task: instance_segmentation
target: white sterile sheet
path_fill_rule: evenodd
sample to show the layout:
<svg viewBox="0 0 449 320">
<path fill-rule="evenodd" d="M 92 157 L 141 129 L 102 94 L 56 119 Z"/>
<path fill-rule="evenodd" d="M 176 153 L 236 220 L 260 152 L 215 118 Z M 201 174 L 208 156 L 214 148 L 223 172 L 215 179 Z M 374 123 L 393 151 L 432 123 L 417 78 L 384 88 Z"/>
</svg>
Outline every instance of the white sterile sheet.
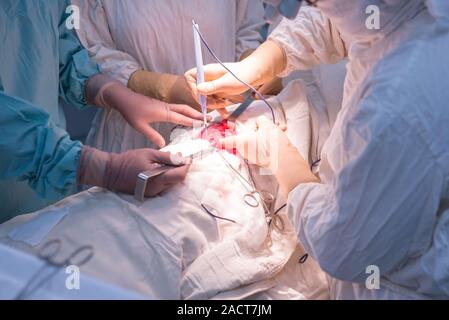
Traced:
<svg viewBox="0 0 449 320">
<path fill-rule="evenodd" d="M 230 166 L 237 170 L 248 181 L 265 181 L 266 186 L 275 196 L 277 191 L 270 177 L 258 176 L 258 169 L 251 171 L 240 157 L 224 151 L 218 151 L 193 162 L 185 181 L 159 196 L 140 203 L 131 196 L 120 194 L 97 188 L 93 188 L 70 197 L 52 206 L 32 214 L 18 217 L 0 226 L 0 242 L 35 254 L 48 240 L 61 239 L 62 243 L 61 250 L 54 259 L 64 259 L 80 246 L 89 245 L 94 246 L 94 256 L 80 271 L 110 283 L 159 299 L 258 298 L 262 299 L 283 298 L 297 299 L 326 297 L 327 288 L 321 269 L 310 259 L 302 265 L 297 262 L 303 253 L 298 245 L 293 229 L 284 213 L 279 213 L 284 221 L 284 230 L 273 229 L 269 234 L 267 220 L 262 205 L 251 207 L 244 200 L 244 195 L 253 190 Z M 209 142 L 195 138 L 198 133 L 191 130 L 177 130 L 176 137 L 165 150 L 186 155 L 208 147 Z M 216 218 L 207 213 L 201 205 L 212 208 L 214 214 L 228 220 Z M 278 104 L 276 114 L 282 122 L 286 122 L 282 110 Z M 247 114 L 267 113 L 258 105 L 258 113 L 251 109 Z M 244 118 L 248 126 L 254 117 Z"/>
</svg>

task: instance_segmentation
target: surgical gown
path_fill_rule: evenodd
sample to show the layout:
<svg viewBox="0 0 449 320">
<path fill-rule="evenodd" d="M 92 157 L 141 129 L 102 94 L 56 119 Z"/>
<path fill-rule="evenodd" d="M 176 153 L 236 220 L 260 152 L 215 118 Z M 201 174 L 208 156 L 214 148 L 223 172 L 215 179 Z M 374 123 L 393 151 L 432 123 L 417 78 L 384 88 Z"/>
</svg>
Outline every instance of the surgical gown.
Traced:
<svg viewBox="0 0 449 320">
<path fill-rule="evenodd" d="M 288 67 L 282 75 L 298 69 L 308 69 L 319 63 L 335 63 L 345 57 L 349 59 L 342 109 L 322 150 L 319 174 L 322 183 L 301 184 L 289 194 L 288 211 L 301 243 L 331 277 L 331 293 L 334 298 L 411 298 L 449 298 L 449 122 L 447 78 L 449 71 L 449 29 L 447 0 L 403 0 L 381 1 L 330 0 L 317 2 L 319 9 L 304 7 L 294 21 L 283 20 L 270 37 L 286 50 Z M 365 10 L 370 3 L 379 6 L 381 14 L 381 28 L 376 30 L 367 29 Z M 380 289 L 370 289 L 365 285 L 371 272 L 373 265 L 380 271 Z"/>
<path fill-rule="evenodd" d="M 111 0 L 72 0 L 72 4 L 80 6 L 82 19 L 81 28 L 76 31 L 81 41 L 100 65 L 105 74 L 119 80 L 126 85 L 132 73 L 140 69 L 154 72 L 181 75 L 186 71 L 195 66 L 195 60 L 192 24 L 192 18 L 197 22 L 204 36 L 218 57 L 224 61 L 237 61 L 246 50 L 257 48 L 263 40 L 260 31 L 264 24 L 262 3 L 258 0 L 191 0 L 187 1 L 171 0 L 135 0 L 131 1 Z M 95 120 L 87 142 L 95 147 L 112 152 L 119 152 L 134 148 L 153 147 L 155 146 L 142 135 L 129 126 L 119 113 L 113 110 L 100 110 Z M 166 123 L 151 124 L 168 141 L 173 125 Z M 216 62 L 204 48 L 203 55 L 204 63 Z"/>
<path fill-rule="evenodd" d="M 99 72 L 99 67 L 90 61 L 86 50 L 82 48 L 73 31 L 66 28 L 65 22 L 69 15 L 65 13 L 68 3 L 64 1 L 43 0 L 39 1 L 27 1 L 1 0 L 0 5 L 0 38 L 3 44 L 0 49 L 0 86 L 2 97 L 0 107 L 1 135 L 0 140 L 0 222 L 12 216 L 37 210 L 69 193 L 75 184 L 75 175 L 77 160 L 81 147 L 79 143 L 70 141 L 64 131 L 65 119 L 58 102 L 60 98 L 79 108 L 85 108 L 84 85 L 87 79 Z M 31 110 L 33 105 L 38 105 L 39 110 Z M 45 113 L 50 114 L 45 120 Z M 31 103 L 28 105 L 22 99 Z"/>
</svg>

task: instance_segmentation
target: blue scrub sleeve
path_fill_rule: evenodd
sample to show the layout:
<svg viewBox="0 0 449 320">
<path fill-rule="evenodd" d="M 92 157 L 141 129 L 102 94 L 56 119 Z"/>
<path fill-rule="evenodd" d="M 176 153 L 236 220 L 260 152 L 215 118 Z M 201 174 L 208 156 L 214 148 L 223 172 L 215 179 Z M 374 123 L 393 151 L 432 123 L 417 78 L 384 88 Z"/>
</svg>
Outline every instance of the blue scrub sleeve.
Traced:
<svg viewBox="0 0 449 320">
<path fill-rule="evenodd" d="M 48 113 L 39 107 L 31 105 L 23 100 L 9 96 L 0 91 L 0 180 L 9 179 L 27 180 L 30 186 L 41 196 L 49 200 L 56 200 L 71 193 L 76 190 L 76 175 L 82 147 L 81 142 L 71 141 L 67 133 L 50 122 Z"/>
<path fill-rule="evenodd" d="M 66 25 L 66 21 L 71 15 L 66 13 L 66 9 L 69 4 L 66 0 L 61 3 L 65 5 L 61 9 L 62 15 L 59 24 L 59 76 L 60 80 L 59 91 L 60 98 L 81 110 L 88 106 L 85 97 L 85 85 L 88 79 L 96 74 L 101 72 L 99 65 L 94 62 L 89 56 L 87 50 L 83 47 L 78 39 L 74 30 L 69 30 Z"/>
</svg>

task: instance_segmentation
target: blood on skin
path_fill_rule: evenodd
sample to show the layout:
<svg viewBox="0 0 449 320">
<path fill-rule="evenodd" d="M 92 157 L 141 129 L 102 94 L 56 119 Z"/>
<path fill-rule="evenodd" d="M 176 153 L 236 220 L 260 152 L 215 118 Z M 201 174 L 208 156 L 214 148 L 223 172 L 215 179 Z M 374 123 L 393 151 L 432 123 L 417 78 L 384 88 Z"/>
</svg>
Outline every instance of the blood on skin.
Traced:
<svg viewBox="0 0 449 320">
<path fill-rule="evenodd" d="M 220 121 L 222 122 L 211 125 L 206 129 L 202 129 L 200 133 L 200 138 L 208 141 L 213 147 L 224 149 L 219 146 L 219 141 L 223 138 L 231 136 L 236 135 L 235 125 L 229 124 L 227 120 Z M 235 147 L 232 151 L 230 150 L 228 151 L 235 155 L 238 153 Z"/>
</svg>

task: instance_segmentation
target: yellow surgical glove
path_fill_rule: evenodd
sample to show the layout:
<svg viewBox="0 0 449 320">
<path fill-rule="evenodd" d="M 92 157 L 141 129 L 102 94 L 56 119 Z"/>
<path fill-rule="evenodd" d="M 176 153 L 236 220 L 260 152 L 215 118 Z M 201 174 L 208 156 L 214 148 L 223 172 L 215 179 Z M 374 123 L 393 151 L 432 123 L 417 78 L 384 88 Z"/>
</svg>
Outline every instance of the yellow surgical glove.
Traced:
<svg viewBox="0 0 449 320">
<path fill-rule="evenodd" d="M 128 86 L 131 90 L 144 95 L 167 103 L 176 104 L 183 104 L 191 106 L 197 110 L 201 110 L 200 106 L 191 94 L 188 86 L 184 77 L 176 75 L 160 73 L 150 72 L 142 70 L 138 70 L 132 74 L 128 82 Z"/>
</svg>

